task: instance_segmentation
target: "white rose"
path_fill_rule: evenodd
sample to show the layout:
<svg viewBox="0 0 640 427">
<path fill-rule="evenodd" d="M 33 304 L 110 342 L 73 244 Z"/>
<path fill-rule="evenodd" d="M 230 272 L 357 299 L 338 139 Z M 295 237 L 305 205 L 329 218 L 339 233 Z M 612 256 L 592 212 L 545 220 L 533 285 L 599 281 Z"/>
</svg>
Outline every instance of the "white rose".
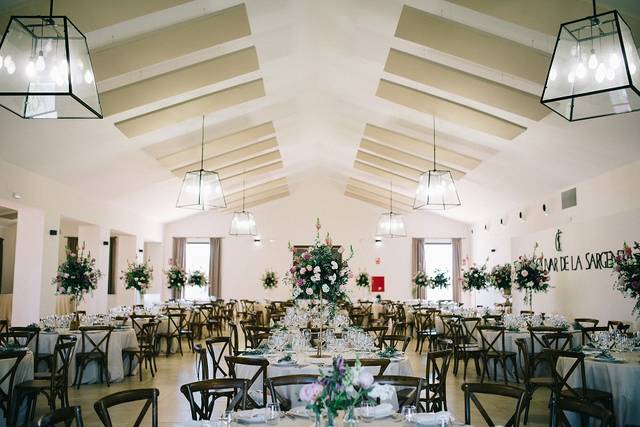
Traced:
<svg viewBox="0 0 640 427">
<path fill-rule="evenodd" d="M 334 270 L 338 269 L 338 265 L 336 261 L 331 261 L 331 268 Z"/>
<path fill-rule="evenodd" d="M 321 272 L 321 268 L 318 266 L 316 266 L 313 270 L 313 272 L 317 274 Z"/>
<path fill-rule="evenodd" d="M 372 389 L 369 393 L 369 397 L 374 399 L 378 398 L 382 401 L 388 400 L 392 399 L 395 392 L 393 386 L 387 385 L 383 385 L 375 384 Z"/>
<path fill-rule="evenodd" d="M 372 373 L 363 369 L 357 373 L 357 376 L 354 376 L 353 384 L 361 387 L 366 389 L 370 387 L 374 382 L 374 378 Z"/>
<path fill-rule="evenodd" d="M 306 294 L 309 295 L 313 295 L 313 289 L 309 287 L 306 290 Z"/>
<path fill-rule="evenodd" d="M 332 284 L 335 282 L 336 278 L 337 278 L 335 274 L 331 275 L 333 276 L 329 276 L 329 279 Z"/>
<path fill-rule="evenodd" d="M 310 265 L 309 265 L 305 268 L 309 271 L 310 271 L 314 268 Z"/>
<path fill-rule="evenodd" d="M 330 290 L 329 286 L 327 284 L 323 284 L 322 286 L 322 290 L 324 293 L 328 293 Z"/>
</svg>

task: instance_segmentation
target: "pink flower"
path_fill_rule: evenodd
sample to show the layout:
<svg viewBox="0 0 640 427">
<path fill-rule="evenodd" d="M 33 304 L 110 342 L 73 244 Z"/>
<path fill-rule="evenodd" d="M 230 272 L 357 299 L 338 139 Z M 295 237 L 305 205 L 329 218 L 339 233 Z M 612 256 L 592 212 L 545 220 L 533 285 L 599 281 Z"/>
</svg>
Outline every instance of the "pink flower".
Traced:
<svg viewBox="0 0 640 427">
<path fill-rule="evenodd" d="M 323 390 L 323 386 L 316 382 L 317 383 L 308 384 L 303 386 L 300 391 L 300 399 L 305 402 L 310 403 L 314 403 Z"/>
<path fill-rule="evenodd" d="M 295 273 L 296 272 L 296 268 L 295 267 L 291 267 L 291 269 L 289 270 L 291 273 Z"/>
<path fill-rule="evenodd" d="M 628 246 L 625 242 L 624 247 L 624 252 L 626 256 L 631 256 L 632 252 L 632 250 L 630 246 Z"/>
</svg>

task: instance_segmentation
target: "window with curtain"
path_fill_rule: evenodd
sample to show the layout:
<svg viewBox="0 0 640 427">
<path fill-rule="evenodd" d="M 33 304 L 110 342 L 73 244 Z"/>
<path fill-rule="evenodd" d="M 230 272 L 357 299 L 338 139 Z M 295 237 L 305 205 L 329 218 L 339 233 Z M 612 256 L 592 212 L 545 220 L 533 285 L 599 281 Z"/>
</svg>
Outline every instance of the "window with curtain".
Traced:
<svg viewBox="0 0 640 427">
<path fill-rule="evenodd" d="M 435 274 L 436 270 L 445 272 L 449 280 L 449 286 L 442 289 L 433 289 L 429 288 L 427 292 L 427 298 L 429 301 L 448 300 L 453 300 L 453 287 L 451 284 L 453 265 L 453 249 L 451 240 L 426 240 L 424 247 L 424 258 L 425 273 L 431 277 Z"/>
<path fill-rule="evenodd" d="M 196 270 L 203 272 L 209 282 L 209 270 L 211 250 L 209 239 L 191 239 L 186 242 L 185 269 L 188 274 Z M 186 286 L 184 290 L 184 298 L 190 300 L 209 299 L 209 287 Z"/>
</svg>

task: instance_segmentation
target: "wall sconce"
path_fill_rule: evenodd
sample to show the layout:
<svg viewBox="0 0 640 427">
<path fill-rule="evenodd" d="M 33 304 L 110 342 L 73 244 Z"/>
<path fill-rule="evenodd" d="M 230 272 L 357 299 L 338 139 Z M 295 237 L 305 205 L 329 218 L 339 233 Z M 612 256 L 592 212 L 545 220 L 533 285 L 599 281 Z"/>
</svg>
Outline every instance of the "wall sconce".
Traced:
<svg viewBox="0 0 640 427">
<path fill-rule="evenodd" d="M 542 207 L 542 211 L 543 211 L 545 216 L 549 214 L 549 209 L 548 209 L 546 204 L 543 204 Z"/>
<path fill-rule="evenodd" d="M 254 236 L 254 240 L 253 238 L 254 244 L 256 246 L 261 246 L 262 242 L 262 240 L 260 236 Z"/>
<path fill-rule="evenodd" d="M 474 234 L 474 230 L 472 227 L 471 230 L 470 229 L 472 236 Z"/>
<path fill-rule="evenodd" d="M 381 246 L 382 244 L 382 237 L 380 236 L 376 236 L 375 239 L 375 245 L 377 246 Z"/>
<path fill-rule="evenodd" d="M 18 193 L 14 192 L 13 194 L 12 192 L 12 197 L 15 199 L 22 199 L 22 195 Z"/>
<path fill-rule="evenodd" d="M 524 222 L 525 220 L 525 219 L 524 215 L 522 211 L 521 210 L 518 214 L 518 218 L 519 216 L 520 221 Z"/>
<path fill-rule="evenodd" d="M 487 231 L 489 230 L 489 228 L 487 224 L 484 225 L 484 230 Z"/>
<path fill-rule="evenodd" d="M 504 222 L 503 218 L 500 218 L 499 221 L 500 225 L 504 225 L 503 226 L 505 225 Z"/>
</svg>

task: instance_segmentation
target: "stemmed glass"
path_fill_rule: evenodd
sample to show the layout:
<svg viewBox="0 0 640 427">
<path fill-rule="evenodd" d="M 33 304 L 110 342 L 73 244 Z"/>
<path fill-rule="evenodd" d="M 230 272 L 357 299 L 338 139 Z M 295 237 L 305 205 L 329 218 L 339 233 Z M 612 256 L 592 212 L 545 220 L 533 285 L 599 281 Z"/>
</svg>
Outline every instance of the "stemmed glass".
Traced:
<svg viewBox="0 0 640 427">
<path fill-rule="evenodd" d="M 361 410 L 361 416 L 365 423 L 368 423 L 372 421 L 375 417 L 375 405 L 373 402 L 367 401 L 362 403 L 360 408 Z"/>
<path fill-rule="evenodd" d="M 412 405 L 407 405 L 409 406 L 404 406 L 403 405 L 401 415 L 402 413 L 402 418 L 404 421 L 405 425 L 410 426 L 414 425 L 416 421 L 415 416 L 417 412 L 416 407 Z"/>
<path fill-rule="evenodd" d="M 269 403 L 265 408 L 265 420 L 268 425 L 277 425 L 280 417 L 280 406 L 276 403 Z"/>
</svg>

